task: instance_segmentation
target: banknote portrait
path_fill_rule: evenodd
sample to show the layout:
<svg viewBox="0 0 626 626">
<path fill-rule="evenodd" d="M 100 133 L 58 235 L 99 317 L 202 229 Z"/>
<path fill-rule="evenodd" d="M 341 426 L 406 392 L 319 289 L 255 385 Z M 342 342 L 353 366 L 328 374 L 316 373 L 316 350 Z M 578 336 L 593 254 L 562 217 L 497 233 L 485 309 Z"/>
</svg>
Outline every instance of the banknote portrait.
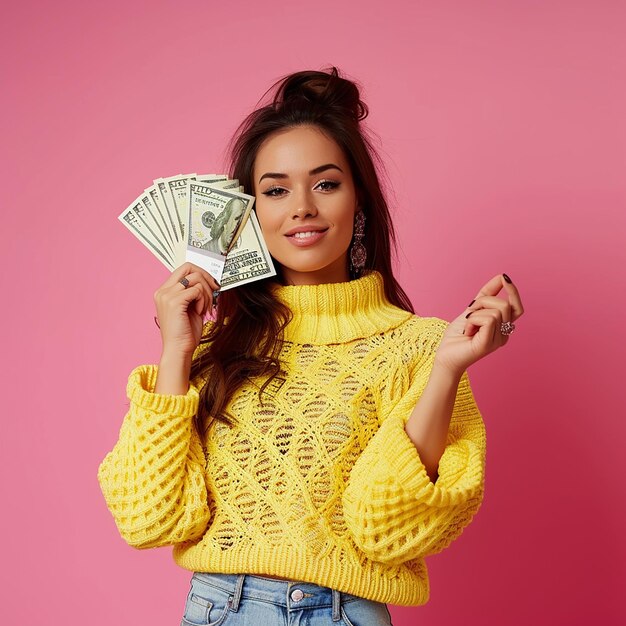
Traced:
<svg viewBox="0 0 626 626">
<path fill-rule="evenodd" d="M 240 198 L 233 198 L 228 201 L 221 214 L 215 218 L 211 226 L 210 234 L 211 238 L 203 247 L 207 250 L 221 254 L 225 256 L 242 217 L 246 209 L 246 205 Z"/>
</svg>

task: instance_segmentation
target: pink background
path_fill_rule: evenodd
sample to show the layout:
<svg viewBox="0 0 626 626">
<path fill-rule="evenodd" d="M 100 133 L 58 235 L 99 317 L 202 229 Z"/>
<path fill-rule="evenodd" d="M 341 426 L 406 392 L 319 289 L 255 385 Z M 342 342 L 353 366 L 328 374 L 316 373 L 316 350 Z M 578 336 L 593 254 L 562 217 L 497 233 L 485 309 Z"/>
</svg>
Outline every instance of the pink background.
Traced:
<svg viewBox="0 0 626 626">
<path fill-rule="evenodd" d="M 170 548 L 136 552 L 120 540 L 95 479 L 98 464 L 115 442 L 126 407 L 125 380 L 133 366 L 159 358 L 159 334 L 153 323 L 152 294 L 167 272 L 117 221 L 117 216 L 154 177 L 221 168 L 227 138 L 269 85 L 286 72 L 334 64 L 361 81 L 388 168 L 401 246 L 399 274 L 419 313 L 453 319 L 492 275 L 506 271 L 520 288 L 527 311 L 507 346 L 469 369 L 472 383 L 489 431 L 486 498 L 480 514 L 451 548 L 429 560 L 432 594 L 426 607 L 391 607 L 395 625 L 624 624 L 625 552 L 624 360 L 626 165 L 626 4 L 618 1 L 483 1 L 287 2 L 82 2 L 22 0 L 2 8 L 0 47 L 2 63 L 2 224 L 0 228 L 3 430 L 1 439 L 2 553 L 0 615 L 4 624 L 179 624 L 191 574 L 173 564 Z"/>
</svg>

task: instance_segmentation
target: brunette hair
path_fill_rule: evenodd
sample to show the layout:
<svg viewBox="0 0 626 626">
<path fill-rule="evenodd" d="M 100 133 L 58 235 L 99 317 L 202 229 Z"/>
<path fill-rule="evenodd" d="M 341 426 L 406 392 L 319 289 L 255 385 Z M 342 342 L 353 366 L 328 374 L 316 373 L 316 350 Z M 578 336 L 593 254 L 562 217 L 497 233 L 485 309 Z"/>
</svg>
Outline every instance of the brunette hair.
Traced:
<svg viewBox="0 0 626 626">
<path fill-rule="evenodd" d="M 336 142 L 343 151 L 350 165 L 361 208 L 366 216 L 365 245 L 367 258 L 364 270 L 376 270 L 383 276 L 386 297 L 392 304 L 414 313 L 410 300 L 393 276 L 392 267 L 392 245 L 395 249 L 395 235 L 387 203 L 379 179 L 376 165 L 384 172 L 383 165 L 361 122 L 368 114 L 367 106 L 360 98 L 358 85 L 342 76 L 333 66 L 327 71 L 303 71 L 286 76 L 271 87 L 261 100 L 274 93 L 269 103 L 259 106 L 240 125 L 230 145 L 230 176 L 237 179 L 247 192 L 254 193 L 253 169 L 259 149 L 272 134 L 302 125 L 314 126 Z M 200 394 L 200 403 L 195 424 L 201 433 L 212 418 L 231 424 L 235 416 L 226 415 L 225 408 L 232 394 L 249 378 L 266 377 L 259 393 L 261 403 L 263 390 L 280 371 L 279 355 L 282 347 L 282 331 L 291 318 L 291 311 L 271 293 L 270 278 L 244 285 L 220 294 L 215 320 L 206 329 L 192 364 L 191 378 L 200 377 L 206 380 Z"/>
</svg>

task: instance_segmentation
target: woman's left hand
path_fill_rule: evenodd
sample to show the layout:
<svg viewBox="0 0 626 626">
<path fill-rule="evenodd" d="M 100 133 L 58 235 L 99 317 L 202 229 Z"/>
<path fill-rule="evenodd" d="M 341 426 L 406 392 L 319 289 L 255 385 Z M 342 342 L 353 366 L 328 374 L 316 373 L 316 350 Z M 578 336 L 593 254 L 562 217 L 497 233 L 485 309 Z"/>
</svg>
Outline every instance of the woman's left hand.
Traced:
<svg viewBox="0 0 626 626">
<path fill-rule="evenodd" d="M 510 337 L 501 333 L 502 322 L 513 322 L 521 316 L 524 311 L 519 293 L 514 284 L 506 281 L 503 274 L 498 274 L 490 280 L 481 288 L 473 301 L 462 314 L 452 321 L 446 329 L 435 355 L 435 363 L 449 369 L 454 375 L 459 376 L 473 363 L 506 344 Z M 495 297 L 503 287 L 508 295 L 507 300 Z"/>
</svg>

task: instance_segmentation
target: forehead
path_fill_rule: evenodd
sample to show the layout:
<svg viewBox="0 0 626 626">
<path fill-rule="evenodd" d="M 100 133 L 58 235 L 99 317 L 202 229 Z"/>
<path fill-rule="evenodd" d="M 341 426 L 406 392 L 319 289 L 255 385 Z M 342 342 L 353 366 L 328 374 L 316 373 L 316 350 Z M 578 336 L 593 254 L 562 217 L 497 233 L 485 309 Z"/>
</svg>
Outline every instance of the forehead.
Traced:
<svg viewBox="0 0 626 626">
<path fill-rule="evenodd" d="M 342 150 L 335 141 L 318 128 L 310 126 L 300 126 L 273 134 L 263 143 L 256 157 L 254 169 L 256 174 L 262 174 L 269 171 L 295 174 L 301 171 L 308 171 L 326 163 L 334 163 L 343 169 L 348 167 L 347 160 Z"/>
</svg>

